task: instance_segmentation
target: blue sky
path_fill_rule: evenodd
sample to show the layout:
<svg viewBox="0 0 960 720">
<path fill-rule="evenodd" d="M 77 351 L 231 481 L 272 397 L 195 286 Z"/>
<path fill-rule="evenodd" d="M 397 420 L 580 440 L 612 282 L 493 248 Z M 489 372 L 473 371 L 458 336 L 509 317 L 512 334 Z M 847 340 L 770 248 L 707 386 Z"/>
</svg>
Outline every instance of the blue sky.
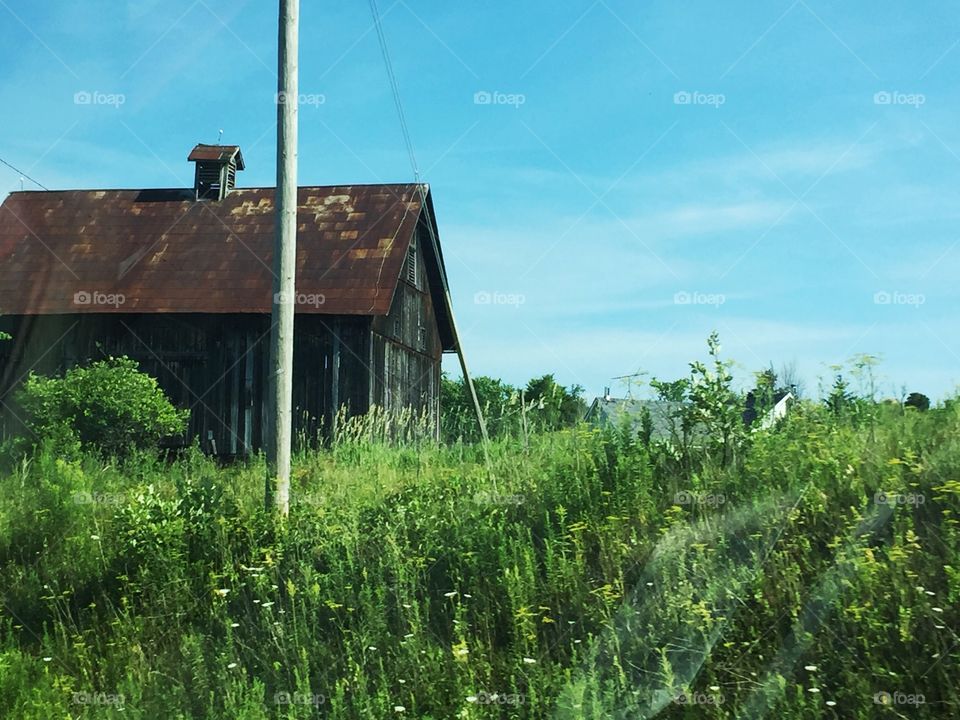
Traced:
<svg viewBox="0 0 960 720">
<path fill-rule="evenodd" d="M 473 371 L 519 382 L 548 371 L 597 395 L 616 376 L 642 371 L 670 380 L 685 373 L 687 361 L 703 356 L 708 332 L 719 330 L 725 353 L 740 362 L 741 377 L 770 363 L 796 362 L 812 395 L 832 365 L 861 352 L 882 355 L 881 388 L 890 396 L 904 388 L 946 398 L 960 382 L 960 322 L 956 314 L 960 265 L 960 96 L 955 81 L 960 63 L 960 16 L 945 3 L 726 2 L 620 1 L 444 3 L 379 0 L 420 169 L 433 189 L 458 321 Z M 240 143 L 247 163 L 239 185 L 273 185 L 275 174 L 276 3 L 247 1 L 157 0 L 88 2 L 0 0 L 0 101 L 4 109 L 0 156 L 51 189 L 190 185 L 193 171 L 184 157 L 195 142 Z M 410 181 L 412 177 L 366 3 L 310 3 L 302 4 L 300 90 L 316 101 L 301 108 L 300 184 Z M 20 174 L 0 165 L 1 189 L 19 189 Z"/>
</svg>

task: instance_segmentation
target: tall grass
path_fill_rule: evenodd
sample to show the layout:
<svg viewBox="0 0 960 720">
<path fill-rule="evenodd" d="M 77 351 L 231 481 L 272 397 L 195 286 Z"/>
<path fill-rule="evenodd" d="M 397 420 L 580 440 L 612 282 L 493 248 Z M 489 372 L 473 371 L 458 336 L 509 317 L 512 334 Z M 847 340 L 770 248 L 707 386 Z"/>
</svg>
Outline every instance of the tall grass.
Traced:
<svg viewBox="0 0 960 720">
<path fill-rule="evenodd" d="M 960 574 L 957 514 L 960 509 L 960 413 L 956 405 L 923 413 L 875 404 L 868 424 L 801 404 L 781 427 L 752 435 L 737 463 L 715 461 L 706 449 L 680 472 L 669 454 L 622 431 L 586 428 L 495 441 L 489 468 L 475 445 L 440 446 L 422 434 L 401 434 L 388 418 L 343 423 L 334 447 L 296 456 L 290 518 L 280 529 L 262 511 L 265 468 L 260 459 L 222 469 L 197 452 L 167 463 L 142 454 L 120 465 L 95 459 L 68 462 L 46 449 L 6 470 L 0 485 L 0 715 L 15 718 L 630 718 L 945 718 L 960 714 L 957 684 Z"/>
</svg>

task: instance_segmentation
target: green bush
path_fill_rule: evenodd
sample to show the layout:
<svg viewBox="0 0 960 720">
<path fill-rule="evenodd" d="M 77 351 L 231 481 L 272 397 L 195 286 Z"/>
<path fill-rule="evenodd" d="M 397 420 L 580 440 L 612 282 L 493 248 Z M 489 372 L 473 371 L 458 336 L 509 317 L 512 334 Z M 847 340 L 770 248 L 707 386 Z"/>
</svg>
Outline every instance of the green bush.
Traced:
<svg viewBox="0 0 960 720">
<path fill-rule="evenodd" d="M 137 362 L 124 356 L 94 363 L 87 367 L 76 367 L 67 371 L 63 377 L 45 377 L 31 373 L 16 399 L 25 412 L 27 426 L 36 438 L 44 442 L 51 442 L 62 450 L 88 449 L 107 455 L 123 456 L 135 449 L 155 448 L 162 438 L 185 432 L 189 410 L 179 410 L 172 405 L 152 377 L 139 371 Z"/>
</svg>

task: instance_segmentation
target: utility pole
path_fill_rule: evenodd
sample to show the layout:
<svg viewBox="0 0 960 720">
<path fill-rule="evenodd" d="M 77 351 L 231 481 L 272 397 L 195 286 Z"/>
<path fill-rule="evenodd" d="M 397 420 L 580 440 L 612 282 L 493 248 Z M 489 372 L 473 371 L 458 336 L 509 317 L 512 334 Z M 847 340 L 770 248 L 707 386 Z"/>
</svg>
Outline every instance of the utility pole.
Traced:
<svg viewBox="0 0 960 720">
<path fill-rule="evenodd" d="M 268 421 L 266 506 L 269 512 L 272 508 L 282 517 L 289 515 L 289 485 L 291 460 L 293 361 L 295 303 L 296 243 L 298 196 L 297 168 L 298 126 L 298 46 L 299 0 L 279 0 L 279 44 L 277 109 L 278 113 L 275 242 L 273 269 L 274 274 L 268 396 Z"/>
</svg>

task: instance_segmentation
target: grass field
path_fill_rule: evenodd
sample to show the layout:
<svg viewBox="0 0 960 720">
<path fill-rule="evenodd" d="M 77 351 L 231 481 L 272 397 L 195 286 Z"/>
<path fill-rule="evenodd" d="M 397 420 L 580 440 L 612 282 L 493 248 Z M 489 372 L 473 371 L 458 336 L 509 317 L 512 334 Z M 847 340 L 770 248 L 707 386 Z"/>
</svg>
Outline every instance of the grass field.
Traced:
<svg viewBox="0 0 960 720">
<path fill-rule="evenodd" d="M 435 718 L 946 718 L 959 716 L 960 576 L 960 403 L 921 412 L 893 404 L 870 405 L 866 414 L 838 415 L 811 404 L 799 404 L 783 426 L 748 436 L 736 461 L 717 462 L 706 447 L 685 458 L 620 432 L 581 428 L 493 442 L 489 469 L 478 446 L 372 442 L 362 433 L 327 450 L 301 454 L 296 460 L 291 518 L 280 530 L 262 510 L 265 469 L 259 461 L 223 469 L 195 452 L 170 463 L 142 455 L 121 464 L 96 459 L 66 460 L 47 450 L 5 469 L 0 485 L 0 716 L 7 718 Z"/>
</svg>

